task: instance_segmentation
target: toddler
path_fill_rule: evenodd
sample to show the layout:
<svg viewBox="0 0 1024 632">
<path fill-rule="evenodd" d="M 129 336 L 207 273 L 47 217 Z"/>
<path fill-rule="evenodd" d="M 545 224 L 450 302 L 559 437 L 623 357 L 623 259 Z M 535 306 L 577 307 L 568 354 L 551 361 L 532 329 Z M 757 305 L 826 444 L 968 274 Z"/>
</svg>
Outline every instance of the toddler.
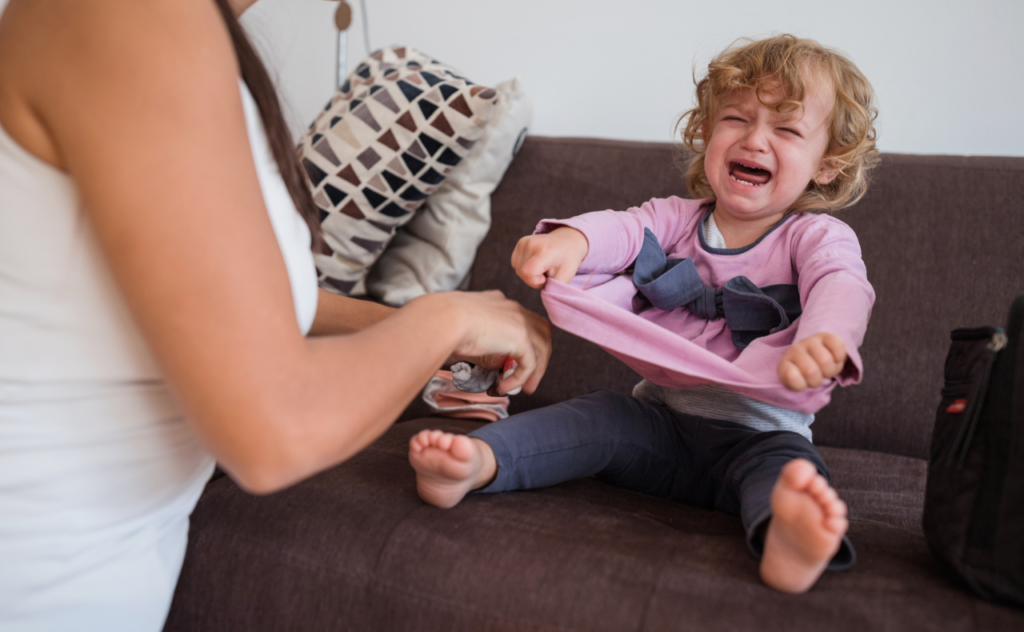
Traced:
<svg viewBox="0 0 1024 632">
<path fill-rule="evenodd" d="M 696 106 L 680 119 L 683 141 L 694 152 L 686 176 L 690 191 L 706 199 L 655 199 L 625 212 L 603 211 L 565 220 L 545 220 L 517 245 L 511 260 L 516 272 L 531 288 L 626 272 L 632 312 L 688 340 L 715 356 L 697 383 L 666 385 L 665 372 L 654 372 L 634 389 L 632 398 L 606 390 L 514 416 L 464 436 L 429 430 L 412 437 L 409 456 L 423 500 L 440 507 L 452 507 L 468 493 L 535 488 L 593 475 L 606 482 L 640 492 L 739 515 L 766 585 L 795 594 L 809 590 L 826 568 L 848 568 L 855 558 L 847 537 L 846 506 L 829 485 L 827 467 L 811 441 L 812 414 L 833 385 L 859 382 L 861 367 L 859 353 L 874 297 L 853 231 L 826 213 L 854 204 L 866 191 L 866 174 L 876 161 L 872 87 L 849 59 L 810 40 L 780 36 L 728 48 L 709 64 L 707 75 L 697 83 Z M 742 389 L 715 381 L 724 363 L 766 369 L 783 397 L 743 394 Z"/>
</svg>

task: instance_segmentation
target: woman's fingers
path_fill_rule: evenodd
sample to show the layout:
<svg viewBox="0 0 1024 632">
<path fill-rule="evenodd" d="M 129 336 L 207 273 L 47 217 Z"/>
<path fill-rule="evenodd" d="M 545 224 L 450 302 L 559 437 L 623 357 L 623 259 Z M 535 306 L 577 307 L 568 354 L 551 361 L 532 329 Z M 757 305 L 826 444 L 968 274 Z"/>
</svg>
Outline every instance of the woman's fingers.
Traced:
<svg viewBox="0 0 1024 632">
<path fill-rule="evenodd" d="M 534 327 L 528 312 L 516 303 L 512 303 L 518 312 L 520 331 L 514 332 L 515 350 L 510 356 L 515 361 L 517 365 L 511 375 L 501 381 L 498 387 L 499 394 L 504 395 L 523 386 L 535 372 L 538 364 L 537 353 L 533 338 L 533 331 Z"/>
<path fill-rule="evenodd" d="M 487 354 L 469 360 L 472 364 L 484 367 L 485 369 L 492 370 L 497 370 L 501 369 L 507 356 L 503 354 Z"/>
<path fill-rule="evenodd" d="M 532 312 L 519 307 L 525 317 L 528 339 L 528 345 L 531 350 L 532 365 L 524 366 L 520 363 L 510 377 L 502 381 L 500 391 L 503 394 L 521 386 L 526 393 L 530 394 L 535 391 L 546 371 L 551 353 L 550 324 L 547 320 Z"/>
<path fill-rule="evenodd" d="M 551 350 L 550 337 L 550 326 L 545 319 L 525 309 L 516 302 L 506 299 L 499 291 L 480 293 L 453 293 L 453 297 L 461 303 L 466 311 L 468 329 L 461 344 L 454 352 L 456 357 L 512 358 L 518 365 L 511 375 L 500 383 L 500 392 L 505 393 L 522 386 L 529 392 L 533 391 L 546 369 Z M 500 363 L 496 363 L 495 368 L 500 368 Z"/>
<path fill-rule="evenodd" d="M 536 354 L 530 345 L 526 345 L 524 349 L 525 353 L 517 357 L 512 357 L 516 360 L 517 365 L 512 374 L 508 377 L 504 379 L 498 384 L 497 389 L 499 396 L 503 396 L 523 386 L 536 369 Z"/>
<path fill-rule="evenodd" d="M 524 384 L 524 391 L 531 394 L 535 391 L 546 371 L 552 353 L 551 338 L 551 326 L 548 320 L 524 309 L 530 320 L 530 334 L 537 361 L 534 371 Z"/>
</svg>

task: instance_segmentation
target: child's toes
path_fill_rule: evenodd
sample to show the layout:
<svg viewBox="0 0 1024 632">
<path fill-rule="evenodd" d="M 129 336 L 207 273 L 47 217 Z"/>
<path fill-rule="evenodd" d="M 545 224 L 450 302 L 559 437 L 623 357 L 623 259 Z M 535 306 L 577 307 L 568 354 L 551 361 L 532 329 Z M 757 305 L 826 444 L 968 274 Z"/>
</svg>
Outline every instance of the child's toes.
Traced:
<svg viewBox="0 0 1024 632">
<path fill-rule="evenodd" d="M 816 501 L 824 508 L 826 508 L 838 500 L 838 496 L 837 492 L 826 484 L 825 487 L 816 494 L 812 494 Z"/>
<path fill-rule="evenodd" d="M 449 433 L 442 433 L 435 444 L 437 448 L 446 451 L 448 451 L 451 447 L 453 435 Z"/>
<path fill-rule="evenodd" d="M 461 461 L 469 462 L 475 455 L 475 449 L 470 438 L 463 435 L 453 435 L 450 451 L 453 457 Z"/>
<path fill-rule="evenodd" d="M 834 534 L 844 534 L 848 528 L 848 522 L 845 517 L 835 516 L 831 516 L 825 519 L 825 527 Z"/>
<path fill-rule="evenodd" d="M 834 502 L 830 503 L 826 508 L 826 513 L 828 517 L 836 517 L 847 518 L 848 508 L 845 502 L 837 497 Z"/>
<path fill-rule="evenodd" d="M 808 461 L 804 459 L 795 459 L 784 465 L 781 475 L 782 480 L 785 485 L 791 489 L 798 490 L 806 488 L 813 476 L 817 475 L 817 469 Z"/>
<path fill-rule="evenodd" d="M 806 488 L 807 492 L 817 499 L 821 497 L 829 488 L 827 481 L 823 477 L 816 473 L 815 476 L 811 479 Z"/>
</svg>

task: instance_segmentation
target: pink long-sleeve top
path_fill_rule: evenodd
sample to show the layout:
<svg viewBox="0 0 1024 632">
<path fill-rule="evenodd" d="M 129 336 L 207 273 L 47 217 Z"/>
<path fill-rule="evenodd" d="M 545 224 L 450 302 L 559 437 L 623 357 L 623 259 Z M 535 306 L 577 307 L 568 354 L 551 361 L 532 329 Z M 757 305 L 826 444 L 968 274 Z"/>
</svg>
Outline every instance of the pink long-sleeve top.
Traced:
<svg viewBox="0 0 1024 632">
<path fill-rule="evenodd" d="M 706 214 L 714 209 L 710 201 L 675 198 L 655 199 L 623 212 L 605 211 L 589 213 L 565 220 L 542 220 L 534 233 L 545 233 L 565 225 L 585 234 L 590 248 L 575 278 L 568 286 L 549 278 L 541 295 L 553 324 L 604 348 L 656 385 L 680 388 L 717 384 L 766 403 L 802 413 L 815 413 L 827 404 L 834 386 L 859 383 L 863 366 L 858 349 L 863 340 L 875 295 L 867 277 L 857 236 L 848 225 L 826 214 L 798 213 L 784 219 L 752 245 L 737 249 L 712 249 L 704 241 L 701 227 Z M 759 287 L 778 284 L 797 284 L 803 313 L 786 329 L 757 339 L 744 349 L 735 348 L 724 319 L 708 320 L 695 315 L 685 307 L 664 311 L 652 307 L 635 314 L 630 304 L 636 291 L 630 274 L 621 274 L 634 263 L 642 246 L 645 228 L 651 229 L 669 258 L 691 258 L 704 285 L 719 288 L 732 277 L 744 275 Z M 782 385 L 776 372 L 780 359 L 791 345 L 822 331 L 836 334 L 844 341 L 849 358 L 842 373 L 820 386 L 795 393 Z"/>
</svg>

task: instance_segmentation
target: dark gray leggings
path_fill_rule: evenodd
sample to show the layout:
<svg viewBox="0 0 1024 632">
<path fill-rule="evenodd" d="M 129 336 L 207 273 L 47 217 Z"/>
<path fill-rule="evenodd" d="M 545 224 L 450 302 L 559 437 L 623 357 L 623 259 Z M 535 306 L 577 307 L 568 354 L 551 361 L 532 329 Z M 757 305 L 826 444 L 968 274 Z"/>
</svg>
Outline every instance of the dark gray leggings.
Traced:
<svg viewBox="0 0 1024 632">
<path fill-rule="evenodd" d="M 469 434 L 486 442 L 494 452 L 498 466 L 496 479 L 477 494 L 544 487 L 592 475 L 612 485 L 706 509 L 715 509 L 741 517 L 750 551 L 759 558 L 763 548 L 763 532 L 771 515 L 770 494 L 783 466 L 794 458 L 806 458 L 828 479 L 827 467 L 817 449 L 804 437 L 788 431 L 761 432 L 737 423 L 687 415 L 611 391 L 602 390 L 568 401 L 516 415 L 485 426 Z M 828 567 L 834 571 L 851 567 L 856 554 L 845 536 L 843 545 Z"/>
</svg>

